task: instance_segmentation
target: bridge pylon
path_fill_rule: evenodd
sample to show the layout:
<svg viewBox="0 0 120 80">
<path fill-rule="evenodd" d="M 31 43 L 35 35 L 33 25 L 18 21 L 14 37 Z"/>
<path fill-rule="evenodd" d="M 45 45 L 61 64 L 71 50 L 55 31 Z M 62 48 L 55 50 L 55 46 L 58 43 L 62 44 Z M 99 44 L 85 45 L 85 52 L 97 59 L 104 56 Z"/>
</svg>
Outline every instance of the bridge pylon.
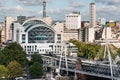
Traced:
<svg viewBox="0 0 120 80">
<path fill-rule="evenodd" d="M 105 46 L 104 55 L 104 59 L 107 55 L 109 61 L 110 67 L 111 76 L 111 80 L 113 80 L 113 74 L 112 63 L 111 52 L 110 54 L 109 43 L 107 37 L 107 27 L 103 27 L 105 28 L 105 44 L 106 42 Z"/>
<path fill-rule="evenodd" d="M 60 52 L 60 58 L 59 62 L 60 60 L 59 65 L 59 66 L 58 70 L 59 68 L 58 72 L 59 70 L 58 74 L 60 75 L 60 72 L 62 61 L 65 61 L 65 66 L 67 74 L 68 76 L 68 65 L 67 58 L 67 54 L 66 50 L 67 52 L 67 48 L 65 44 L 65 42 L 62 47 L 63 49 L 61 50 L 64 50 Z"/>
</svg>

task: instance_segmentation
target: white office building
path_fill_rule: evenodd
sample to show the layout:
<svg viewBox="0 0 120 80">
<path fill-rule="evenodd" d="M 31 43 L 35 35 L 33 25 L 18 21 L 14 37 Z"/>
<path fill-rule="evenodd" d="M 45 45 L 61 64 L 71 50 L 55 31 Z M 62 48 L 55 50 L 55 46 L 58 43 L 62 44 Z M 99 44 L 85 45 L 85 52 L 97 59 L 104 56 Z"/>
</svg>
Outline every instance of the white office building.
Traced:
<svg viewBox="0 0 120 80">
<path fill-rule="evenodd" d="M 83 28 L 79 29 L 79 40 L 83 42 L 87 42 L 92 43 L 95 41 L 95 28 L 91 27 L 93 28 Z"/>
<path fill-rule="evenodd" d="M 102 38 L 103 39 L 105 40 L 106 38 L 108 40 L 109 39 L 113 39 L 112 36 L 111 27 L 106 27 L 103 29 Z"/>
<path fill-rule="evenodd" d="M 66 18 L 66 28 L 69 29 L 77 29 L 81 28 L 81 17 L 80 12 L 74 12 L 72 13 L 67 15 Z"/>
<path fill-rule="evenodd" d="M 88 42 L 89 42 L 93 43 L 95 39 L 95 29 L 93 28 L 87 28 L 89 29 L 88 32 Z"/>
<path fill-rule="evenodd" d="M 11 39 L 11 35 L 9 34 L 11 34 L 10 30 L 11 24 L 14 20 L 15 21 L 12 17 L 7 16 L 6 18 L 5 16 L 5 41 L 10 40 Z"/>
</svg>

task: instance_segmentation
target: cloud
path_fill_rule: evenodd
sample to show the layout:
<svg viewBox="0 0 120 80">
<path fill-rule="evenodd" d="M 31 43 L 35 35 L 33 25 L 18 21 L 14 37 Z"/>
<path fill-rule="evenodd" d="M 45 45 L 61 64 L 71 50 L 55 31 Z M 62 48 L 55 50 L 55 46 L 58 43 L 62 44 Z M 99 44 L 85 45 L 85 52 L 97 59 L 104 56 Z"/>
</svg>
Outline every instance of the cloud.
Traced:
<svg viewBox="0 0 120 80">
<path fill-rule="evenodd" d="M 74 11 L 79 11 L 77 7 L 77 9 L 73 7 L 67 6 L 69 7 L 59 8 L 50 9 L 47 11 L 47 15 L 48 15 L 56 20 L 65 20 L 65 16 L 68 14 L 72 13 Z M 42 15 L 42 11 L 40 11 L 41 13 Z"/>
<path fill-rule="evenodd" d="M 18 11 L 24 11 L 25 9 L 19 5 L 14 8 Z"/>
<path fill-rule="evenodd" d="M 72 2 L 72 4 L 70 4 L 70 6 L 76 8 L 80 8 L 85 7 L 85 4 L 84 4 L 80 2 L 74 2 L 76 1 Z"/>
<path fill-rule="evenodd" d="M 60 20 L 58 19 L 62 20 L 66 18 L 64 17 L 68 14 L 72 13 L 74 11 L 80 11 L 80 7 L 81 8 L 85 7 L 85 4 L 84 3 L 79 1 L 79 0 L 76 1 L 72 0 L 67 0 L 67 6 L 65 7 L 61 7 L 63 6 L 56 8 L 52 8 L 47 10 L 47 15 L 50 15 L 48 16 L 55 18 L 53 19 L 57 19 Z M 42 15 L 42 11 L 39 11 L 38 14 L 41 15 Z M 71 5 L 71 3 L 72 3 L 72 4 Z"/>
<path fill-rule="evenodd" d="M 5 1 L 7 0 L 0 0 L 0 7 L 3 7 L 5 5 Z"/>
<path fill-rule="evenodd" d="M 96 9 L 98 10 L 96 11 L 101 12 L 110 12 L 117 11 L 119 9 L 115 6 L 102 6 Z"/>
<path fill-rule="evenodd" d="M 16 0 L 19 1 L 17 2 L 26 6 L 33 6 L 42 4 L 42 0 Z"/>
<path fill-rule="evenodd" d="M 64 8 L 56 8 L 47 10 L 46 14 L 48 15 L 46 16 L 49 16 L 53 18 L 55 20 L 63 20 L 65 18 L 65 14 L 68 14 L 72 12 L 73 10 L 74 12 L 74 8 L 72 7 L 68 7 Z M 38 12 L 37 16 L 40 15 L 38 16 L 42 16 L 43 13 L 42 10 Z"/>
<path fill-rule="evenodd" d="M 43 0 L 16 0 L 17 2 L 26 6 L 35 6 L 42 5 Z M 49 2 L 53 0 L 51 0 L 46 0 L 46 2 Z"/>
<path fill-rule="evenodd" d="M 56 15 L 60 15 L 64 14 L 64 15 L 72 12 L 75 11 L 75 8 L 71 7 L 66 7 L 64 8 L 59 8 L 49 9 L 47 12 L 47 13 L 55 15 L 58 14 Z"/>
<path fill-rule="evenodd" d="M 81 8 L 85 7 L 85 3 L 84 5 L 83 1 L 75 0 L 77 1 L 73 0 L 68 0 L 69 6 L 72 7 L 77 8 Z"/>
<path fill-rule="evenodd" d="M 120 0 L 95 0 L 95 2 L 98 2 L 110 5 L 119 5 L 120 4 Z"/>
<path fill-rule="evenodd" d="M 1 14 L 0 12 L 0 15 L 6 16 L 10 16 L 16 18 L 16 16 L 21 15 L 27 15 L 25 16 L 30 15 L 32 16 L 34 13 L 34 11 L 28 10 L 24 8 L 19 5 L 18 6 L 10 8 L 11 7 L 7 8 L 9 7 L 2 7 L 0 10 Z"/>
<path fill-rule="evenodd" d="M 110 19 L 117 20 L 120 12 L 119 13 L 118 7 L 111 5 L 108 6 L 107 4 L 106 6 L 102 6 L 97 8 L 97 16 L 99 17 L 103 17 L 107 19 L 108 20 L 112 20 Z"/>
</svg>

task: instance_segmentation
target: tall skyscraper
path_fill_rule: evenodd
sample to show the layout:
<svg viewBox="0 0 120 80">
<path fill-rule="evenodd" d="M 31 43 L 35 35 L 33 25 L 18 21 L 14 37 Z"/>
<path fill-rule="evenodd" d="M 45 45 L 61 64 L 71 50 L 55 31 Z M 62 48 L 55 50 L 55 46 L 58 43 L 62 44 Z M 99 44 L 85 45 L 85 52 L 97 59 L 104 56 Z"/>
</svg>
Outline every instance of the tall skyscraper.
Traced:
<svg viewBox="0 0 120 80">
<path fill-rule="evenodd" d="M 73 12 L 72 14 L 68 14 L 66 17 L 66 28 L 71 29 L 77 29 L 81 28 L 81 17 L 80 12 Z"/>
<path fill-rule="evenodd" d="M 90 3 L 90 27 L 95 27 L 96 25 L 96 7 L 95 3 Z"/>
</svg>

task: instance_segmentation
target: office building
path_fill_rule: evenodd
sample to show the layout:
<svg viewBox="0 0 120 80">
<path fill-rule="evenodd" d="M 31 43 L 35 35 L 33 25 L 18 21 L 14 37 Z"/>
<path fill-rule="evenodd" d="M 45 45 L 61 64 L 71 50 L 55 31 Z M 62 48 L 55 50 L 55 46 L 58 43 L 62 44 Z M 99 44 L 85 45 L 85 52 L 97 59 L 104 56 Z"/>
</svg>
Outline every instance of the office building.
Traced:
<svg viewBox="0 0 120 80">
<path fill-rule="evenodd" d="M 17 16 L 17 21 L 21 24 L 26 20 L 26 16 Z"/>
<path fill-rule="evenodd" d="M 14 20 L 12 17 L 7 17 L 9 16 L 5 17 L 5 41 L 10 40 L 11 40 L 11 29 L 10 31 L 11 25 Z"/>
<path fill-rule="evenodd" d="M 118 22 L 120 21 L 116 22 L 116 25 L 118 29 L 119 32 L 120 30 L 120 22 Z"/>
<path fill-rule="evenodd" d="M 3 23 L 0 23 L 1 27 L 1 35 L 0 33 L 1 37 L 1 43 L 5 42 L 6 41 L 5 38 L 5 23 L 1 22 Z"/>
<path fill-rule="evenodd" d="M 107 39 L 112 39 L 112 36 L 111 27 L 107 27 L 103 29 L 102 38 L 102 39 L 106 40 L 105 39 L 109 40 Z"/>
<path fill-rule="evenodd" d="M 80 41 L 85 42 L 93 43 L 95 39 L 95 29 L 93 28 L 83 28 L 79 29 L 79 36 L 78 36 Z"/>
<path fill-rule="evenodd" d="M 66 18 L 66 28 L 69 29 L 77 29 L 81 28 L 81 17 L 80 12 L 74 12 L 72 13 L 67 15 Z"/>
<path fill-rule="evenodd" d="M 66 41 L 66 42 L 70 40 L 71 39 L 79 40 L 78 37 L 78 30 L 76 29 L 72 30 L 68 29 L 69 30 L 64 30 L 63 37 L 64 41 Z"/>
</svg>

